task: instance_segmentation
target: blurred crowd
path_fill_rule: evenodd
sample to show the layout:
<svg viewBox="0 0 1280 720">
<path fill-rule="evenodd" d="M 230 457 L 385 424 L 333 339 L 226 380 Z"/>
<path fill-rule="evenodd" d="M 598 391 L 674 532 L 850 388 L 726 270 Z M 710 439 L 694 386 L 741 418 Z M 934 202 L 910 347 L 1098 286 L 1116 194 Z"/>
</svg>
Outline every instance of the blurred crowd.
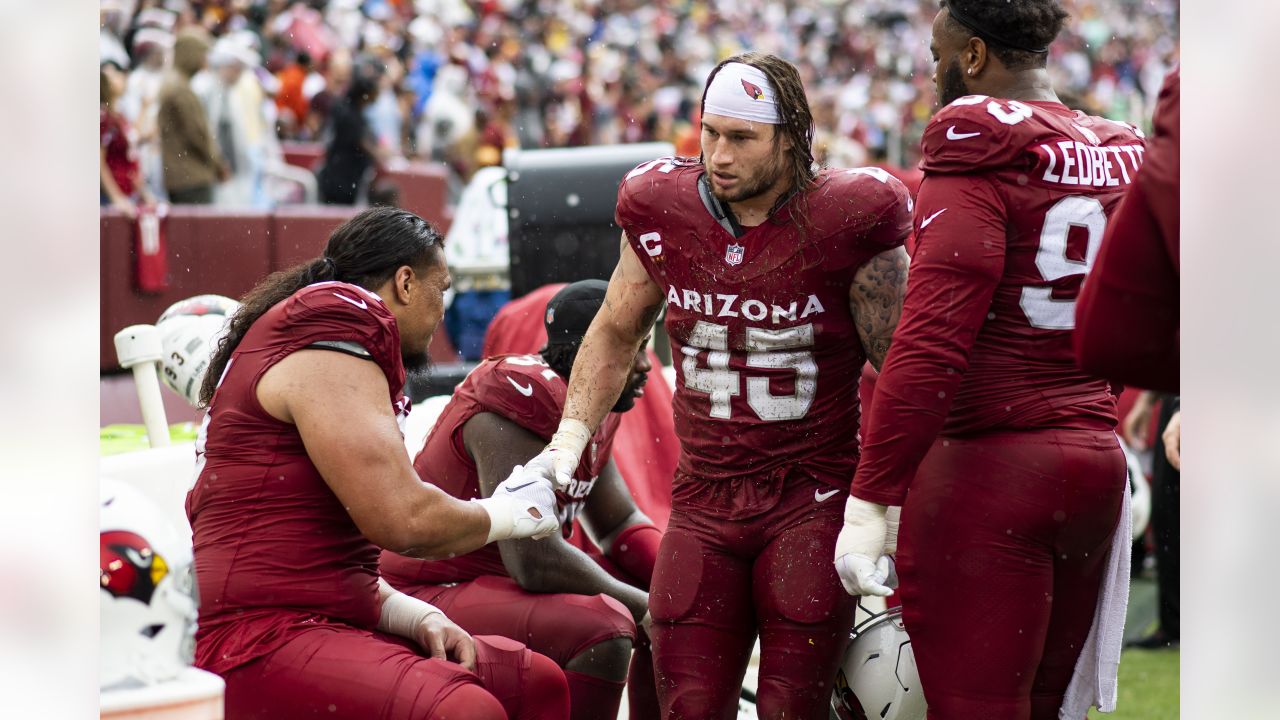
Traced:
<svg viewBox="0 0 1280 720">
<path fill-rule="evenodd" d="M 150 198 L 264 207 L 280 200 L 279 183 L 300 180 L 282 161 L 281 141 L 319 142 L 327 148 L 314 190 L 324 202 L 355 203 L 374 171 L 412 158 L 444 162 L 464 181 L 480 167 L 500 164 L 503 150 L 662 140 L 673 142 L 681 154 L 697 154 L 697 111 L 705 75 L 721 58 L 745 49 L 776 53 L 798 64 L 814 107 L 819 161 L 838 166 L 884 163 L 904 167 L 915 165 L 920 134 L 935 108 L 928 43 L 936 0 L 189 0 L 101 0 L 103 202 L 125 209 Z M 1050 57 L 1057 87 L 1077 105 L 1115 118 L 1145 124 L 1165 73 L 1178 59 L 1178 0 L 1063 0 L 1072 17 Z"/>
</svg>

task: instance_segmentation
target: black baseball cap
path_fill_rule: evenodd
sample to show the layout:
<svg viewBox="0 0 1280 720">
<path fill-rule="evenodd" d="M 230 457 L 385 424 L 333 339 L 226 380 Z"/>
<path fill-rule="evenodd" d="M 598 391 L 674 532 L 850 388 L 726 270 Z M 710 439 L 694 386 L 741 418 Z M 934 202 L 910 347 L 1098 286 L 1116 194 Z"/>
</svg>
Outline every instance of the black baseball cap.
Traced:
<svg viewBox="0 0 1280 720">
<path fill-rule="evenodd" d="M 544 325 L 546 330 L 548 346 L 559 344 L 576 344 L 580 342 L 598 311 L 603 304 L 608 285 L 604 280 L 590 279 L 572 283 L 563 288 L 548 301 L 544 315 Z"/>
</svg>

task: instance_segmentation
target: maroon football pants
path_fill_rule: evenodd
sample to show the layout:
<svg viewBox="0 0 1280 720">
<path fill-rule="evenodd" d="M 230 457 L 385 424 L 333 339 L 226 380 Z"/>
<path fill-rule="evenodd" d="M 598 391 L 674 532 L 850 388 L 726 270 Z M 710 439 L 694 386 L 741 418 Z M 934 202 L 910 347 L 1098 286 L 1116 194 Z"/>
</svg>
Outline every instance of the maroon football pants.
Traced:
<svg viewBox="0 0 1280 720">
<path fill-rule="evenodd" d="M 238 720 L 287 720 L 321 718 L 328 720 L 506 720 L 563 720 L 569 717 L 568 687 L 563 673 L 550 659 L 532 652 L 511 639 L 475 636 L 477 660 L 474 674 L 457 663 L 425 657 L 414 642 L 386 633 L 325 625 L 299 635 L 270 654 L 224 673 L 226 718 Z"/>
<path fill-rule="evenodd" d="M 789 478 L 776 505 L 764 513 L 741 520 L 716 519 L 707 508 L 696 509 L 676 499 L 660 549 L 650 594 L 653 623 L 653 657 L 662 714 L 670 720 L 735 719 L 742 681 L 758 629 L 762 645 L 757 710 L 762 719 L 825 720 L 836 670 L 853 625 L 855 600 L 844 592 L 833 567 L 834 541 L 842 525 L 846 493 L 795 473 Z"/>
<path fill-rule="evenodd" d="M 970 720 L 974 718 L 1055 720 L 1082 644 L 1087 636 L 1126 486 L 1124 457 L 1112 432 L 1052 430 L 937 440 L 920 465 L 903 508 L 898 556 L 904 622 L 910 635 L 931 720 Z"/>
<path fill-rule="evenodd" d="M 482 576 L 474 580 L 447 585 L 407 585 L 398 589 L 437 606 L 462 628 L 474 634 L 499 635 L 522 642 L 535 652 L 546 655 L 562 667 L 597 644 L 618 638 L 636 639 L 636 628 L 630 612 L 617 600 L 602 594 L 591 596 L 567 593 L 532 593 L 523 589 L 510 577 Z M 579 673 L 570 673 L 569 682 L 574 717 L 600 716 L 600 706 L 618 707 L 623 689 L 622 683 L 601 683 Z M 630 718 L 644 720 L 654 717 L 653 683 L 648 643 L 636 642 L 629 680 Z"/>
</svg>

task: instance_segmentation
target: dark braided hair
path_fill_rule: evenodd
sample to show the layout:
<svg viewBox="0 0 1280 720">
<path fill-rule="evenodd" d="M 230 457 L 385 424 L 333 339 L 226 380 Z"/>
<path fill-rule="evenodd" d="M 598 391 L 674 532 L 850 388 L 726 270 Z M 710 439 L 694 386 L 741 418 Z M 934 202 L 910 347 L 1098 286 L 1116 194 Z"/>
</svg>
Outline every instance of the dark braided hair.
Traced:
<svg viewBox="0 0 1280 720">
<path fill-rule="evenodd" d="M 1058 0 L 941 0 L 941 6 L 953 11 L 948 20 L 954 30 L 982 38 L 988 45 L 992 53 L 1010 70 L 1022 70 L 1046 67 L 1048 52 L 1036 52 L 1049 46 L 1059 34 L 1069 14 L 1062 8 Z"/>
<path fill-rule="evenodd" d="M 272 307 L 308 285 L 321 281 L 336 280 L 375 290 L 393 277 L 400 267 L 409 266 L 423 271 L 435 262 L 443 262 L 442 237 L 431 224 L 411 212 L 391 207 L 379 206 L 362 211 L 334 230 L 322 255 L 315 259 L 268 276 L 241 299 L 241 306 L 231 318 L 228 331 L 217 345 L 202 383 L 200 394 L 201 406 L 208 406 L 232 354 L 253 323 Z"/>
</svg>

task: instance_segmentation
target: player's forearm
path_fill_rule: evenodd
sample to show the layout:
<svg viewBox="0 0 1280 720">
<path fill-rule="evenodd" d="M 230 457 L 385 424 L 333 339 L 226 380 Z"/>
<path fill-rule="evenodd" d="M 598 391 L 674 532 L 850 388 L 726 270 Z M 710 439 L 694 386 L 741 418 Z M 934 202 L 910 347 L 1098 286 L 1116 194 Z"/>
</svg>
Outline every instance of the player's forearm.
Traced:
<svg viewBox="0 0 1280 720">
<path fill-rule="evenodd" d="M 403 527 L 393 537 L 397 547 L 382 545 L 399 554 L 430 560 L 452 557 L 473 551 L 487 544 L 491 521 L 484 509 L 476 503 L 459 500 L 431 485 L 422 483 L 415 478 L 418 488 L 411 503 L 405 508 Z"/>
<path fill-rule="evenodd" d="M 645 334 L 633 339 L 593 324 L 583 341 L 573 365 L 565 406 L 562 417 L 580 421 L 593 431 L 597 428 L 619 397 L 625 385 L 635 354 Z"/>
<path fill-rule="evenodd" d="M 504 561 L 516 582 L 526 591 L 538 593 L 567 593 L 587 595 L 605 594 L 624 604 L 638 623 L 647 610 L 647 593 L 612 577 L 593 560 L 578 548 L 563 542 L 556 543 L 554 548 L 546 545 L 532 547 L 529 540 L 500 543 Z M 515 553 L 511 552 L 511 545 L 516 545 Z"/>
</svg>

